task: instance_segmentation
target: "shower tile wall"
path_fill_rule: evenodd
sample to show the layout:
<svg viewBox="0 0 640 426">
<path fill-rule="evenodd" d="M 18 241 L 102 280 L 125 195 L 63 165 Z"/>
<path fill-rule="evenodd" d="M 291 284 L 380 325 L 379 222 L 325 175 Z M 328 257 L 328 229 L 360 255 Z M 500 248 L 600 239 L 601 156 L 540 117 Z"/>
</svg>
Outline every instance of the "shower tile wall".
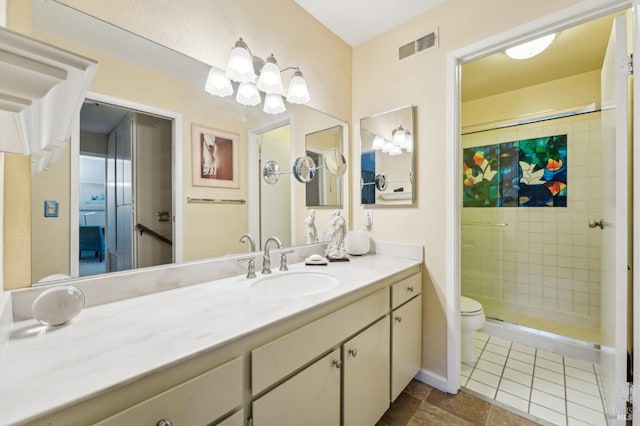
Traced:
<svg viewBox="0 0 640 426">
<path fill-rule="evenodd" d="M 482 132 L 463 136 L 463 148 L 562 134 L 567 134 L 568 144 L 568 207 L 492 208 L 462 208 L 462 294 L 476 299 L 482 303 L 487 316 L 530 327 L 593 342 L 599 342 L 600 302 L 600 229 L 588 229 L 588 219 L 601 219 L 602 183 L 600 112 L 502 129 Z M 508 226 L 495 226 L 504 223 Z"/>
</svg>

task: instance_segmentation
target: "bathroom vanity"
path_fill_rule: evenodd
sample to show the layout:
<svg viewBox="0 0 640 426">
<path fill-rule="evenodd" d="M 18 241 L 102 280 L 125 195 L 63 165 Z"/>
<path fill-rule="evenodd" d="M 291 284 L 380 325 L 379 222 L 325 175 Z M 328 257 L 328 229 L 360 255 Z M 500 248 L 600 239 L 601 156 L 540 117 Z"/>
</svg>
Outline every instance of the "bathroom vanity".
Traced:
<svg viewBox="0 0 640 426">
<path fill-rule="evenodd" d="M 199 424 L 244 425 L 250 418 L 254 425 L 312 424 L 325 425 L 373 425 L 421 367 L 421 282 L 422 247 L 410 246 L 404 250 L 378 250 L 378 254 L 351 258 L 350 262 L 338 262 L 323 266 L 290 265 L 290 270 L 252 279 L 237 275 L 86 308 L 69 324 L 58 328 L 44 328 L 31 319 L 14 323 L 0 376 L 0 410 L 3 424 L 195 425 Z M 278 286 L 298 277 L 299 286 L 311 285 L 307 291 Z M 402 251 L 405 257 L 392 257 Z"/>
</svg>

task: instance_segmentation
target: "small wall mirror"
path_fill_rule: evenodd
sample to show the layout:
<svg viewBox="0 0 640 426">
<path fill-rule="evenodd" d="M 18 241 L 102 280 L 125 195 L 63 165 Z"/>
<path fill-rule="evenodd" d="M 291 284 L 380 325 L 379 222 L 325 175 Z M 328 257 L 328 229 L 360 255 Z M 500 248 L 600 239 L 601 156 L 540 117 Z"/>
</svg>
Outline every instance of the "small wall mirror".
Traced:
<svg viewBox="0 0 640 426">
<path fill-rule="evenodd" d="M 414 106 L 410 105 L 365 118 L 360 120 L 361 145 L 361 205 L 411 205 L 415 202 L 414 179 L 414 151 L 416 140 L 413 122 Z"/>
<path fill-rule="evenodd" d="M 314 160 L 316 164 L 324 166 L 317 169 L 318 176 L 306 184 L 305 199 L 305 205 L 309 207 L 328 206 L 342 207 L 343 201 L 342 191 L 343 185 L 341 176 L 346 172 L 346 160 L 342 153 L 343 127 L 339 125 L 305 135 L 305 143 L 306 155 Z"/>
</svg>

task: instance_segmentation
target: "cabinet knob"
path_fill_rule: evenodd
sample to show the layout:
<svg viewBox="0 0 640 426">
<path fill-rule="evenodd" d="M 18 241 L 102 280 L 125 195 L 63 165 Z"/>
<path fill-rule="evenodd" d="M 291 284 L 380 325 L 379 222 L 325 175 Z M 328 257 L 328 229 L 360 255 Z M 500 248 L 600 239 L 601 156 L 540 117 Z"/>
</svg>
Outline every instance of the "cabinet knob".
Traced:
<svg viewBox="0 0 640 426">
<path fill-rule="evenodd" d="M 164 419 L 162 419 L 157 422 L 156 426 L 172 426 L 172 422 L 168 420 Z"/>
<path fill-rule="evenodd" d="M 352 357 L 356 357 L 357 355 L 357 349 L 349 349 L 349 353 Z"/>
<path fill-rule="evenodd" d="M 342 361 L 340 360 L 333 360 L 333 364 L 336 368 L 340 369 L 342 365 Z"/>
<path fill-rule="evenodd" d="M 394 318 L 396 322 L 401 323 L 402 321 L 402 317 L 400 316 L 395 316 L 395 318 Z"/>
<path fill-rule="evenodd" d="M 407 290 L 411 293 L 415 292 L 414 291 L 414 287 L 413 286 L 409 286 L 408 288 L 407 286 Z"/>
</svg>

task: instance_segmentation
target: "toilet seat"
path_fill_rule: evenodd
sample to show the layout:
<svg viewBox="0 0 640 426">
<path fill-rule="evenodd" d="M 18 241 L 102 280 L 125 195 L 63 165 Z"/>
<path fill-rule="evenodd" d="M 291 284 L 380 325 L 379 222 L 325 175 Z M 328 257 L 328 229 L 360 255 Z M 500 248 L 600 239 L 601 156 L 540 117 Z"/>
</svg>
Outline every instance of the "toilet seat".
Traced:
<svg viewBox="0 0 640 426">
<path fill-rule="evenodd" d="M 469 316 L 478 315 L 482 313 L 482 305 L 477 301 L 467 297 L 461 296 L 460 301 L 460 312 L 462 316 Z"/>
</svg>

